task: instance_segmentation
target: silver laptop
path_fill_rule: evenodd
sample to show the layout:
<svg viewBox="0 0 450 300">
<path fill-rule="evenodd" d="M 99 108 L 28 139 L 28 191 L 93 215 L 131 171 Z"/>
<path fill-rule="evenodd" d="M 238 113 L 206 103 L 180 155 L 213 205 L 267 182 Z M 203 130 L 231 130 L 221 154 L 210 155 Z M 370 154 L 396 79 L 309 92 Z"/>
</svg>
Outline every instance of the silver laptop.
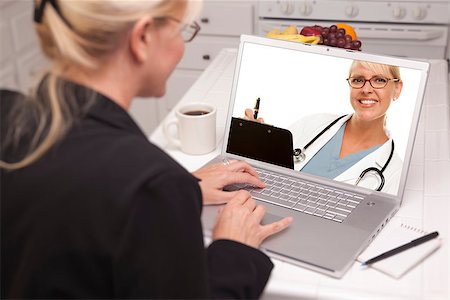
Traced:
<svg viewBox="0 0 450 300">
<path fill-rule="evenodd" d="M 254 166 L 267 187 L 263 189 L 257 189 L 250 186 L 232 186 L 228 189 L 248 189 L 255 199 L 267 208 L 267 213 L 263 221 L 268 223 L 286 216 L 294 216 L 294 221 L 288 229 L 266 240 L 261 248 L 272 257 L 338 278 L 342 277 L 352 264 L 359 253 L 363 251 L 400 207 L 404 190 L 427 79 L 429 64 L 425 62 L 324 46 L 311 45 L 260 37 L 242 35 L 240 43 L 234 76 L 222 151 L 212 162 L 233 159 L 245 160 Z M 362 74 L 348 79 L 350 66 L 354 60 L 400 67 L 400 75 L 403 85 L 400 93 L 389 97 L 393 99 L 387 109 L 385 125 L 388 141 L 366 150 L 336 159 L 347 121 L 357 109 L 368 111 L 378 109 L 379 99 L 371 94 L 383 91 L 382 84 L 397 84 L 394 78 L 380 77 L 367 78 Z M 247 131 L 266 131 L 267 135 L 290 132 L 292 143 L 279 142 L 280 155 L 291 155 L 293 169 L 287 164 L 279 164 L 274 157 L 273 142 L 269 161 L 260 157 L 251 142 L 246 142 L 239 130 L 248 124 L 243 114 L 247 108 L 253 109 L 258 108 L 257 118 L 264 118 L 262 126 Z M 350 98 L 350 84 L 357 86 L 363 84 L 363 89 L 369 84 L 379 89 L 352 105 Z M 210 234 L 215 222 L 219 206 L 205 206 L 202 217 L 205 233 Z M 264 143 L 257 142 L 258 147 L 265 148 Z M 292 152 L 286 152 L 286 147 L 292 147 Z M 287 138 L 274 139 L 282 142 Z"/>
</svg>

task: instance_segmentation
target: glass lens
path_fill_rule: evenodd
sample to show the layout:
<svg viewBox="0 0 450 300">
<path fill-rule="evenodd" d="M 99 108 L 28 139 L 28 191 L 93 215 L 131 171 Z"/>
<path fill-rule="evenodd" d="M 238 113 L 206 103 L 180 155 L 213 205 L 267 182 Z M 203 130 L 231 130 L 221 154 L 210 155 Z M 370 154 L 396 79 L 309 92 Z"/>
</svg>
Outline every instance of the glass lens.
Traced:
<svg viewBox="0 0 450 300">
<path fill-rule="evenodd" d="M 386 86 L 388 82 L 388 79 L 381 76 L 377 76 L 370 79 L 370 84 L 375 88 L 382 88 Z"/>
<path fill-rule="evenodd" d="M 349 77 L 349 82 L 350 86 L 351 86 L 355 88 L 360 88 L 364 85 L 365 81 L 365 79 L 360 77 L 351 77 L 350 79 Z"/>
</svg>

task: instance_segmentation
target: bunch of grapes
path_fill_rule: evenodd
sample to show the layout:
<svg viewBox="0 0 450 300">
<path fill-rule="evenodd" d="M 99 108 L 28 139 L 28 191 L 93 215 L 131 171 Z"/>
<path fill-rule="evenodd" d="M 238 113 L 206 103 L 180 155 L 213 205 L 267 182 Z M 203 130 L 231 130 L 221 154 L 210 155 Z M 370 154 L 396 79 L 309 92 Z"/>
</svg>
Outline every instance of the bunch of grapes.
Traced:
<svg viewBox="0 0 450 300">
<path fill-rule="evenodd" d="M 319 44 L 342 48 L 356 50 L 360 50 L 362 44 L 360 40 L 353 40 L 351 35 L 347 34 L 344 28 L 339 28 L 335 25 L 331 25 L 330 27 L 322 27 L 321 32 L 321 41 Z"/>
</svg>

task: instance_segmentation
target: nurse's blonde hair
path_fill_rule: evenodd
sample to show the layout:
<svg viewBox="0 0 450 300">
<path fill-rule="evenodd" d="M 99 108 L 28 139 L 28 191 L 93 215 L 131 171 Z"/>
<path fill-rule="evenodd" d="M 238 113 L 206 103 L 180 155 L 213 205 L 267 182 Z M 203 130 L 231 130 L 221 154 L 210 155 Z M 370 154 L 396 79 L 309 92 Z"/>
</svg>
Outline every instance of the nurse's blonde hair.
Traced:
<svg viewBox="0 0 450 300">
<path fill-rule="evenodd" d="M 349 71 L 349 77 L 351 77 L 353 71 L 357 66 L 361 66 L 366 69 L 370 70 L 377 74 L 383 75 L 391 78 L 395 78 L 401 80 L 400 69 L 398 66 L 376 63 L 365 61 L 354 60 L 351 65 Z"/>
<path fill-rule="evenodd" d="M 14 115 L 8 119 L 8 125 L 6 142 L 2 144 L 2 148 L 17 144 L 30 129 L 26 126 L 29 116 L 25 111 L 29 111 L 31 106 L 37 125 L 29 142 L 29 150 L 25 156 L 18 161 L 12 162 L 0 161 L 0 168 L 11 169 L 18 169 L 29 165 L 44 155 L 57 141 L 61 139 L 70 128 L 74 122 L 94 102 L 94 95 L 86 95 L 86 100 L 81 104 L 79 99 L 64 94 L 61 82 L 58 78 L 65 69 L 70 66 L 75 66 L 82 69 L 95 70 L 104 63 L 105 59 L 118 47 L 134 24 L 143 16 L 160 17 L 170 16 L 177 12 L 185 11 L 182 22 L 188 23 L 194 19 L 201 7 L 201 1 L 195 0 L 55 0 L 46 2 L 44 9 L 41 22 L 35 24 L 42 50 L 51 61 L 51 67 L 44 75 L 45 89 L 44 94 L 36 88 L 33 94 L 29 97 L 30 101 L 24 101 L 14 111 Z M 40 5 L 42 0 L 35 0 L 36 8 Z M 50 2 L 56 3 L 57 10 Z"/>
</svg>

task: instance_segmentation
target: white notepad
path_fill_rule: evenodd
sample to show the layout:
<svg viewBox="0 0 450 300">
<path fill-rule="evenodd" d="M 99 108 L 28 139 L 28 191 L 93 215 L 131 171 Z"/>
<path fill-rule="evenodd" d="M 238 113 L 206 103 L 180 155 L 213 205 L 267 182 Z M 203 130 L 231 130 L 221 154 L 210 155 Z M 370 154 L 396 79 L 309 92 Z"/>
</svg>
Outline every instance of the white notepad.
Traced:
<svg viewBox="0 0 450 300">
<path fill-rule="evenodd" d="M 430 232 L 425 231 L 403 223 L 397 218 L 393 218 L 388 225 L 380 233 L 364 252 L 358 256 L 357 261 L 362 262 L 366 261 L 380 254 L 407 243 L 424 235 Z M 411 248 L 395 255 L 374 263 L 368 267 L 375 269 L 395 278 L 399 278 L 419 264 L 439 248 L 441 244 L 441 240 L 439 237 L 422 244 Z"/>
</svg>

